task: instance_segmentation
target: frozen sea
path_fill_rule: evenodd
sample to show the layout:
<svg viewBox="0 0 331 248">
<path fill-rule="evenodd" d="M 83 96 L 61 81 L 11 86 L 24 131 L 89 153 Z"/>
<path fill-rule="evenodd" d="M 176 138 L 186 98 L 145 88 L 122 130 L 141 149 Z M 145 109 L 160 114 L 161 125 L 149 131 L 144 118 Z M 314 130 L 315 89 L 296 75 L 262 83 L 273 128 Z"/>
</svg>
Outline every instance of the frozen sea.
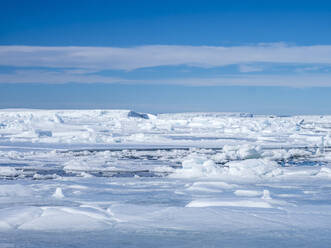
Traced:
<svg viewBox="0 0 331 248">
<path fill-rule="evenodd" d="M 245 113 L 185 113 L 152 115 L 125 110 L 10 110 L 0 110 L 0 248 L 11 247 L 325 247 L 331 247 L 331 116 L 265 116 Z"/>
</svg>

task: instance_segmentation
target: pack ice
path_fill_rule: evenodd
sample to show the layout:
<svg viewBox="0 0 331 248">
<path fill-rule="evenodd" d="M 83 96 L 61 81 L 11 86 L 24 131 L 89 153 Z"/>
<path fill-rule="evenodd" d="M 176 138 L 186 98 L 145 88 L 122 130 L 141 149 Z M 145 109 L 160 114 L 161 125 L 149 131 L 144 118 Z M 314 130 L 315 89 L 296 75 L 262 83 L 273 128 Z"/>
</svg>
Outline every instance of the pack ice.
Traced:
<svg viewBox="0 0 331 248">
<path fill-rule="evenodd" d="M 285 117 L 254 115 L 246 113 L 180 113 L 156 115 L 125 110 L 9 110 L 0 110 L 0 244 L 24 247 L 39 247 L 47 242 L 48 246 L 104 247 L 110 245 L 117 247 L 170 247 L 197 247 L 203 245 L 210 247 L 331 247 L 331 116 L 291 116 Z"/>
</svg>

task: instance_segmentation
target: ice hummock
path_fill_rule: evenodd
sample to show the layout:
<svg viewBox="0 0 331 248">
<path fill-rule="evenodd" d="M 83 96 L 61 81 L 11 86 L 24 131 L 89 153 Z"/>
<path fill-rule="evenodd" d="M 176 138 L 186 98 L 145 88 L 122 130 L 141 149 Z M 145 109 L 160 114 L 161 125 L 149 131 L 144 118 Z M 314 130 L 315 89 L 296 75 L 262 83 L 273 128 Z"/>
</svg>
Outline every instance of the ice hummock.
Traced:
<svg viewBox="0 0 331 248">
<path fill-rule="evenodd" d="M 129 117 L 140 118 L 145 119 L 149 119 L 149 118 L 148 114 L 135 112 L 136 111 L 129 111 L 128 116 Z"/>
</svg>

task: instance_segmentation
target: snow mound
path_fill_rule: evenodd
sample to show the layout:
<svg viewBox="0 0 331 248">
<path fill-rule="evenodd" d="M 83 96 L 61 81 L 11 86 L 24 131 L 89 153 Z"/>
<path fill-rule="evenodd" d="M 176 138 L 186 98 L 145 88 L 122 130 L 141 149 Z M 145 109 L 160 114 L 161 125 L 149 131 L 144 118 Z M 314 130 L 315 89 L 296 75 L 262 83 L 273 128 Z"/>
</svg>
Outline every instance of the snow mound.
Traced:
<svg viewBox="0 0 331 248">
<path fill-rule="evenodd" d="M 0 169 L 0 178 L 1 176 L 4 177 L 12 177 L 17 176 L 19 175 L 19 171 L 14 168 L 6 166 L 1 166 Z"/>
<path fill-rule="evenodd" d="M 230 189 L 237 187 L 237 185 L 233 184 L 229 184 L 225 182 L 219 181 L 213 181 L 203 182 L 197 181 L 199 182 L 194 182 L 191 186 L 187 188 L 187 190 L 192 191 L 196 191 L 215 192 L 222 192 L 223 189 L 227 190 Z"/>
<path fill-rule="evenodd" d="M 214 178 L 219 178 L 229 180 L 238 180 L 251 179 L 255 180 L 277 176 L 282 174 L 282 171 L 280 167 L 276 162 L 265 159 L 248 159 L 240 161 L 233 161 L 229 162 L 224 165 L 218 165 L 212 160 L 196 156 L 193 156 L 186 159 L 182 162 L 182 168 L 176 170 L 170 177 L 189 178 L 209 177 Z"/>
<path fill-rule="evenodd" d="M 194 200 L 185 206 L 188 207 L 236 207 L 245 208 L 243 207 L 250 208 L 272 208 L 272 205 L 262 200 L 254 200 L 248 201 L 250 200 L 232 201 L 226 201 L 206 200 Z"/>
<path fill-rule="evenodd" d="M 262 149 L 258 146 L 250 145 L 247 144 L 243 145 L 224 145 L 222 151 L 222 153 L 218 153 L 212 157 L 217 161 L 223 162 L 226 161 L 235 160 L 252 159 L 261 158 L 262 154 Z"/>
<path fill-rule="evenodd" d="M 9 230 L 13 229 L 26 230 L 51 231 L 80 231 L 103 230 L 111 227 L 116 220 L 105 210 L 85 206 L 77 207 L 47 207 L 19 207 L 8 209 L 0 209 L 0 230 Z"/>
<path fill-rule="evenodd" d="M 265 159 L 246 159 L 248 160 L 238 161 L 232 161 L 227 163 L 228 169 L 228 174 L 233 177 L 249 178 L 256 179 L 254 178 L 270 177 L 277 176 L 282 174 L 282 170 L 280 169 L 278 164 L 276 162 Z"/>
<path fill-rule="evenodd" d="M 318 173 L 317 175 L 320 176 L 324 177 L 331 178 L 331 167 L 322 167 Z"/>
<path fill-rule="evenodd" d="M 51 196 L 58 199 L 60 199 L 64 198 L 64 196 L 61 188 L 59 187 L 57 187 L 53 195 Z"/>
<path fill-rule="evenodd" d="M 175 171 L 175 173 L 170 175 L 172 177 L 194 178 L 197 177 L 217 177 L 222 174 L 222 168 L 218 167 L 213 160 L 209 160 L 204 158 L 197 155 L 194 155 L 189 157 L 182 162 L 182 168 Z"/>
</svg>

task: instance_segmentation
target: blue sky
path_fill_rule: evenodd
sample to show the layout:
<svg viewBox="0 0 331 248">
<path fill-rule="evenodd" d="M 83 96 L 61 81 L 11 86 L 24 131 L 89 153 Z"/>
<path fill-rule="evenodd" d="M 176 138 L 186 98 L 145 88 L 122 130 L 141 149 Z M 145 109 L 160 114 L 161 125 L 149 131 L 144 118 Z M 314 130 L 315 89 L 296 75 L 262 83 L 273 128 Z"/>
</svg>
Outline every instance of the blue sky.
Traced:
<svg viewBox="0 0 331 248">
<path fill-rule="evenodd" d="M 21 107 L 44 108 L 131 108 L 139 111 L 156 112 L 199 111 L 242 111 L 266 114 L 331 114 L 331 3 L 327 1 L 139 1 L 3 1 L 0 10 L 0 108 Z"/>
</svg>

